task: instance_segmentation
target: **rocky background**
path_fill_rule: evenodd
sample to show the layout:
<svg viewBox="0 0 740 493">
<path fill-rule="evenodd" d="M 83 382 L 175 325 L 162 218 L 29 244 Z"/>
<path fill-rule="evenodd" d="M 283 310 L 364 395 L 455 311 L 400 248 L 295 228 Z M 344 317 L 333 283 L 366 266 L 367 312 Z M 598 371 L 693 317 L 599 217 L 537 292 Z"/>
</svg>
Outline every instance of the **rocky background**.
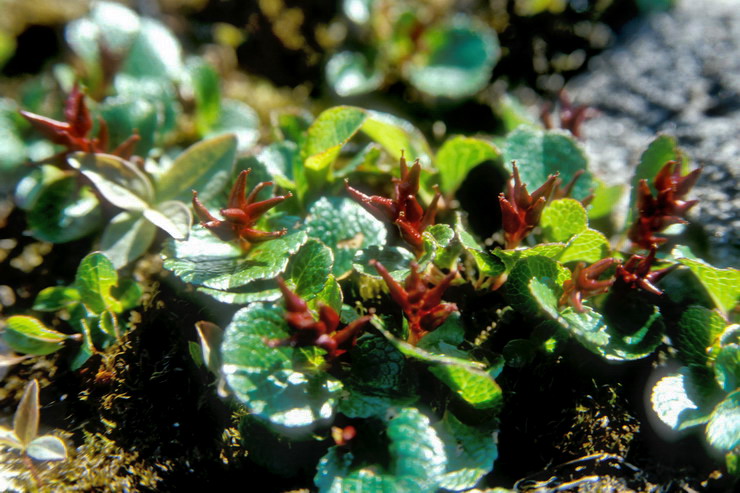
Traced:
<svg viewBox="0 0 740 493">
<path fill-rule="evenodd" d="M 584 124 L 585 145 L 593 163 L 610 183 L 626 183 L 640 155 L 657 132 L 675 136 L 693 165 L 703 167 L 702 177 L 691 193 L 701 201 L 693 210 L 693 221 L 705 227 L 710 239 L 710 261 L 720 267 L 736 266 L 740 257 L 740 195 L 737 188 L 740 181 L 740 19 L 739 4 L 733 0 L 680 0 L 673 10 L 642 17 L 624 28 L 615 46 L 589 62 L 588 72 L 570 82 L 568 91 L 578 104 L 586 104 L 599 110 L 598 114 Z"/>
</svg>

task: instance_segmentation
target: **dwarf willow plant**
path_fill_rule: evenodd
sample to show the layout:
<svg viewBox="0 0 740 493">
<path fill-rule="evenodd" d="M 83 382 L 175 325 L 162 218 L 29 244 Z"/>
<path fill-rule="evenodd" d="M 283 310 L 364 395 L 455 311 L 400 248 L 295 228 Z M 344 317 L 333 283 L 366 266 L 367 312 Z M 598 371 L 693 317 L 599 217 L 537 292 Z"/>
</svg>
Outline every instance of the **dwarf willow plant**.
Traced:
<svg viewBox="0 0 740 493">
<path fill-rule="evenodd" d="M 128 329 L 128 323 L 119 319 L 122 314 L 138 305 L 142 292 L 137 283 L 128 277 L 120 279 L 111 261 L 101 252 L 93 252 L 81 260 L 74 282 L 68 286 L 56 286 L 43 289 L 36 298 L 32 309 L 42 312 L 65 312 L 71 334 L 52 329 L 35 317 L 27 315 L 15 315 L 8 318 L 3 336 L 9 347 L 20 354 L 45 355 L 58 351 L 70 343 L 80 346 L 70 364 L 73 370 L 81 367 L 90 356 L 114 343 Z"/>
<path fill-rule="evenodd" d="M 700 172 L 690 170 L 672 138 L 663 136 L 652 142 L 637 165 L 627 222 L 612 225 L 609 234 L 617 233 L 616 246 L 590 222 L 608 223 L 616 190 L 603 186 L 589 171 L 585 154 L 570 132 L 530 126 L 518 127 L 497 144 L 481 138 L 451 136 L 435 154 L 412 126 L 391 116 L 343 105 L 326 110 L 310 123 L 291 116 L 278 121 L 278 139 L 249 160 L 252 170 L 266 170 L 275 182 L 257 183 L 250 193 L 241 178 L 220 205 L 220 218 L 194 201 L 200 220 L 187 240 L 166 242 L 164 267 L 220 302 L 243 305 L 223 331 L 204 320 L 198 326 L 208 367 L 220 374 L 232 395 L 250 411 L 242 421 L 243 443 L 264 466 L 278 471 L 285 454 L 267 453 L 265 442 L 281 448 L 285 440 L 303 443 L 320 438 L 334 442 L 316 466 L 315 485 L 322 491 L 343 491 L 349 488 L 403 491 L 467 490 L 492 470 L 497 453 L 497 416 L 506 398 L 495 378 L 504 370 L 525 365 L 538 352 L 558 352 L 570 338 L 607 361 L 619 362 L 648 357 L 665 340 L 667 327 L 676 325 L 676 306 L 699 303 L 703 312 L 731 317 L 740 295 L 740 273 L 734 269 L 718 269 L 696 258 L 686 246 L 664 252 L 672 224 L 681 224 L 693 202 L 685 198 Z M 489 208 L 502 208 L 502 229 L 486 247 L 460 211 L 434 209 L 452 200 L 470 172 L 477 166 L 491 166 L 513 177 Z M 495 351 L 466 316 L 465 305 L 445 299 L 470 288 L 475 293 L 501 292 L 501 308 L 512 307 L 532 328 L 529 338 L 514 339 Z M 715 413 L 710 441 L 737 457 L 735 380 L 729 378 L 733 340 L 722 345 L 720 394 L 704 414 Z M 699 325 L 679 323 L 687 338 L 698 337 Z M 290 192 L 270 198 L 270 187 Z M 680 274 L 682 283 L 665 282 Z"/>
</svg>

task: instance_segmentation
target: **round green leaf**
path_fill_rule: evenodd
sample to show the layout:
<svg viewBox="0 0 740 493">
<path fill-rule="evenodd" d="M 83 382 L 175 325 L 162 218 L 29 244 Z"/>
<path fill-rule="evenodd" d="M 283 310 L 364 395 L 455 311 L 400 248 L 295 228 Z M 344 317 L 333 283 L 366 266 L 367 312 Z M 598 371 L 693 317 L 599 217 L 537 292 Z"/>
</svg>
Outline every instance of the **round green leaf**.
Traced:
<svg viewBox="0 0 740 493">
<path fill-rule="evenodd" d="M 147 156 L 150 150 L 155 146 L 159 130 L 159 109 L 157 103 L 144 98 L 127 95 L 107 98 L 99 108 L 101 115 L 109 127 L 109 140 L 115 148 L 136 132 L 140 138 L 134 149 L 134 154 L 141 156 Z"/>
<path fill-rule="evenodd" d="M 588 196 L 593 185 L 591 173 L 587 170 L 587 160 L 584 152 L 576 140 L 569 132 L 557 130 L 544 131 L 533 127 L 521 126 L 507 136 L 502 148 L 505 166 L 511 167 L 511 162 L 516 161 L 521 178 L 530 193 L 545 183 L 549 175 L 558 173 L 564 184 L 568 184 L 578 170 L 585 171 L 576 182 L 572 194 L 574 198 L 581 200 Z"/>
<path fill-rule="evenodd" d="M 53 312 L 79 304 L 80 300 L 80 295 L 78 290 L 72 286 L 56 286 L 43 289 L 37 296 L 32 309 L 41 311 Z"/>
<path fill-rule="evenodd" d="M 454 194 L 472 169 L 483 162 L 496 160 L 500 158 L 501 154 L 498 148 L 489 142 L 479 139 L 461 136 L 456 136 L 446 140 L 435 156 L 435 167 L 439 170 L 440 184 L 441 191 L 447 196 Z"/>
<path fill-rule="evenodd" d="M 309 128 L 303 150 L 306 157 L 305 162 L 306 168 L 318 171 L 324 170 L 336 159 L 342 146 L 359 131 L 367 116 L 365 111 L 359 108 L 347 106 L 339 106 L 328 109 L 319 115 Z"/>
<path fill-rule="evenodd" d="M 4 335 L 4 338 L 9 347 L 18 353 L 40 355 L 44 355 L 52 353 L 62 348 L 64 342 L 68 337 L 67 335 L 48 328 L 40 321 L 34 317 L 26 316 L 12 316 L 7 319 Z"/>
<path fill-rule="evenodd" d="M 676 430 L 680 429 L 682 422 L 695 415 L 699 410 L 698 404 L 690 397 L 692 384 L 687 371 L 663 377 L 653 388 L 651 396 L 651 401 L 653 408 L 660 420 L 673 429 Z"/>
<path fill-rule="evenodd" d="M 711 415 L 706 428 L 706 433 L 707 439 L 711 445 L 725 451 L 731 451 L 740 445 L 740 391 L 735 391 L 729 395 L 721 402 L 717 405 Z"/>
<path fill-rule="evenodd" d="M 122 68 L 122 72 L 139 78 L 148 77 L 169 79 L 175 81 L 181 78 L 183 71 L 182 54 L 179 42 L 169 30 L 160 22 L 149 18 L 145 18 L 140 21 L 139 34 L 135 39 L 130 49 L 129 54 Z"/>
<path fill-rule="evenodd" d="M 473 23 L 471 19 L 465 16 L 457 16 L 448 24 L 427 29 L 423 32 L 420 45 L 426 48 L 416 53 L 408 67 L 409 81 L 417 88 L 433 96 L 440 96 L 452 98 L 461 98 L 473 95 L 488 84 L 492 70 L 500 55 L 500 48 L 495 31 L 485 26 Z"/>
<path fill-rule="evenodd" d="M 267 420 L 282 429 L 310 429 L 329 420 L 333 416 L 337 398 L 342 386 L 340 382 L 322 371 L 303 371 L 293 368 L 295 355 L 301 348 L 282 347 L 270 348 L 265 341 L 287 338 L 292 332 L 284 318 L 284 309 L 277 307 L 255 303 L 237 312 L 225 331 L 221 352 L 223 364 L 222 370 L 228 384 L 239 400 L 249 408 L 252 413 Z"/>
<path fill-rule="evenodd" d="M 102 214 L 99 202 L 88 186 L 79 189 L 76 177 L 66 176 L 43 186 L 26 217 L 33 236 L 41 240 L 56 243 L 62 243 L 72 241 L 88 235 L 100 227 L 102 220 Z"/>
<path fill-rule="evenodd" d="M 339 96 L 344 97 L 367 93 L 379 88 L 383 81 L 383 74 L 375 67 L 371 63 L 363 53 L 344 51 L 333 55 L 329 60 L 326 67 L 326 80 Z"/>
<path fill-rule="evenodd" d="M 306 300 L 313 297 L 320 292 L 327 282 L 331 273 L 333 262 L 333 255 L 331 250 L 321 242 L 314 239 L 309 239 L 301 248 L 291 260 L 287 273 L 295 293 L 302 298 Z"/>
<path fill-rule="evenodd" d="M 219 75 L 213 67 L 201 58 L 193 57 L 188 61 L 187 68 L 187 72 L 189 81 L 194 93 L 196 105 L 195 117 L 197 130 L 200 135 L 205 135 L 209 131 L 219 118 L 221 110 L 221 96 Z"/>
<path fill-rule="evenodd" d="M 740 345 L 736 344 L 728 344 L 721 349 L 715 361 L 714 368 L 715 378 L 722 389 L 727 392 L 731 392 L 740 387 Z"/>
<path fill-rule="evenodd" d="M 93 313 L 100 314 L 106 310 L 110 310 L 119 314 L 122 310 L 122 304 L 112 295 L 111 291 L 118 283 L 118 276 L 114 265 L 105 255 L 99 252 L 93 252 L 82 259 L 76 273 L 74 286 L 78 289 L 82 303 Z"/>
<path fill-rule="evenodd" d="M 709 294 L 712 299 L 724 314 L 729 314 L 740 301 L 740 270 L 731 268 L 722 269 L 714 267 L 699 259 L 678 258 L 678 261 L 689 268 L 694 275 L 698 278 Z"/>
<path fill-rule="evenodd" d="M 694 305 L 687 308 L 683 313 L 678 323 L 679 332 L 676 341 L 676 346 L 683 362 L 687 365 L 693 365 L 706 366 L 708 362 L 708 349 L 717 343 L 719 338 L 727 324 L 723 317 L 716 312 L 701 306 Z"/>
<path fill-rule="evenodd" d="M 440 485 L 444 489 L 452 491 L 463 491 L 474 487 L 482 477 L 491 471 L 498 454 L 495 436 L 480 429 L 463 424 L 451 413 L 447 412 L 442 420 L 434 425 L 444 444 L 448 462 L 447 469 Z"/>
<path fill-rule="evenodd" d="M 540 307 L 530 291 L 530 280 L 550 281 L 553 285 L 562 286 L 563 281 L 570 278 L 569 271 L 553 260 L 544 256 L 524 256 L 513 266 L 505 285 L 505 295 L 513 307 L 520 312 L 535 315 L 540 312 Z"/>
<path fill-rule="evenodd" d="M 586 229 L 572 237 L 558 258 L 559 262 L 564 263 L 578 261 L 582 261 L 588 263 L 593 263 L 609 256 L 610 250 L 610 245 L 608 240 L 601 232 L 591 229 Z"/>
<path fill-rule="evenodd" d="M 553 201 L 543 210 L 540 221 L 540 226 L 545 240 L 555 242 L 566 242 L 573 236 L 587 229 L 588 225 L 587 213 L 581 203 L 573 199 L 566 198 Z"/>
<path fill-rule="evenodd" d="M 309 236 L 319 239 L 332 250 L 335 259 L 332 273 L 340 279 L 351 271 L 353 258 L 358 250 L 374 245 L 379 246 L 385 244 L 387 235 L 385 225 L 366 211 L 358 204 L 349 198 L 341 197 L 322 197 L 310 206 L 306 220 L 306 226 Z"/>
</svg>

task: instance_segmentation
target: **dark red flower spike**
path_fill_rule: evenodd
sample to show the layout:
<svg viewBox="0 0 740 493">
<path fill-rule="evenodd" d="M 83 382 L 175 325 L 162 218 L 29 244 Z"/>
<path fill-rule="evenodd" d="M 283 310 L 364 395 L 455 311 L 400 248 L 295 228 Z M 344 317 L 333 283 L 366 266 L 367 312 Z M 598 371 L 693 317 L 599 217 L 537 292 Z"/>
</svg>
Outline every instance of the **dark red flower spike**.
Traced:
<svg viewBox="0 0 740 493">
<path fill-rule="evenodd" d="M 654 235 L 672 224 L 683 224 L 687 222 L 684 218 L 689 209 L 693 207 L 698 201 L 694 200 L 687 201 L 683 199 L 697 181 L 701 172 L 701 168 L 696 169 L 682 177 L 680 162 L 670 161 L 663 166 L 654 179 L 654 185 L 658 195 L 654 197 L 646 180 L 640 180 L 637 192 L 637 199 L 638 217 L 628 232 L 628 237 L 636 245 L 647 250 L 667 242 L 666 238 Z"/>
<path fill-rule="evenodd" d="M 66 122 L 62 122 L 29 112 L 20 111 L 21 115 L 40 133 L 53 143 L 66 147 L 68 152 L 80 151 L 94 153 L 106 153 L 108 148 L 108 135 L 107 126 L 103 120 L 99 120 L 100 126 L 97 139 L 89 136 L 93 126 L 92 118 L 85 102 L 84 95 L 75 84 L 66 101 L 64 113 Z M 111 153 L 125 159 L 130 159 L 136 144 L 139 140 L 138 134 L 134 134 L 116 148 Z"/>
<path fill-rule="evenodd" d="M 581 302 L 586 298 L 607 292 L 614 282 L 614 278 L 603 280 L 597 278 L 618 261 L 610 257 L 598 261 L 587 267 L 584 262 L 579 262 L 576 266 L 572 274 L 571 279 L 567 280 L 563 284 L 563 293 L 559 301 L 560 306 L 568 304 L 581 314 L 585 310 Z"/>
<path fill-rule="evenodd" d="M 403 240 L 411 246 L 415 253 L 421 254 L 423 250 L 422 234 L 426 228 L 434 223 L 438 202 L 442 194 L 435 186 L 435 195 L 428 207 L 425 211 L 418 201 L 419 182 L 421 171 L 421 165 L 418 159 L 408 168 L 403 152 L 400 161 L 400 179 L 393 178 L 394 188 L 393 198 L 366 195 L 350 186 L 347 180 L 345 180 L 345 187 L 352 198 L 359 202 L 367 211 L 380 220 L 396 224 Z"/>
<path fill-rule="evenodd" d="M 639 288 L 657 295 L 662 295 L 662 291 L 654 285 L 666 275 L 677 267 L 677 263 L 666 268 L 657 270 L 651 270 L 655 257 L 657 248 L 654 244 L 650 249 L 650 253 L 646 256 L 634 254 L 624 264 L 617 267 L 616 276 L 619 281 L 632 288 Z"/>
<path fill-rule="evenodd" d="M 428 282 L 421 278 L 418 272 L 418 265 L 412 261 L 410 272 L 402 286 L 394 279 L 380 262 L 372 259 L 371 264 L 383 278 L 389 289 L 391 297 L 402 309 L 409 324 L 410 334 L 409 342 L 415 345 L 422 337 L 442 324 L 452 312 L 457 311 L 457 306 L 453 303 L 441 303 L 442 296 L 456 275 L 456 271 L 452 271 L 434 286 L 430 286 Z"/>
<path fill-rule="evenodd" d="M 240 173 L 230 193 L 227 207 L 219 211 L 225 220 L 219 220 L 210 213 L 198 198 L 197 191 L 193 190 L 193 207 L 202 225 L 208 229 L 220 239 L 226 241 L 238 240 L 245 251 L 250 248 L 251 244 L 283 236 L 287 231 L 286 229 L 270 232 L 258 230 L 253 227 L 256 223 L 267 211 L 292 195 L 289 191 L 286 196 L 278 196 L 262 201 L 256 201 L 257 193 L 267 186 L 271 186 L 273 182 L 262 182 L 256 185 L 246 198 L 246 181 L 251 169 L 247 169 Z"/>
<path fill-rule="evenodd" d="M 516 164 L 512 162 L 514 185 L 509 184 L 507 195 L 500 193 L 499 202 L 501 207 L 505 241 L 505 247 L 509 249 L 516 248 L 520 243 L 539 223 L 542 211 L 550 198 L 557 183 L 558 175 L 550 175 L 544 184 L 530 195 L 521 180 Z"/>
<path fill-rule="evenodd" d="M 287 346 L 296 347 L 317 346 L 327 351 L 326 360 L 332 360 L 346 352 L 346 347 L 355 343 L 361 329 L 372 317 L 364 316 L 355 320 L 342 329 L 337 331 L 340 321 L 340 316 L 330 307 L 322 304 L 319 308 L 319 319 L 315 320 L 313 314 L 309 311 L 307 303 L 295 293 L 288 288 L 282 278 L 278 277 L 277 281 L 284 298 L 286 311 L 285 318 L 287 322 L 296 332 L 287 339 L 268 340 L 267 344 L 271 347 Z"/>
</svg>

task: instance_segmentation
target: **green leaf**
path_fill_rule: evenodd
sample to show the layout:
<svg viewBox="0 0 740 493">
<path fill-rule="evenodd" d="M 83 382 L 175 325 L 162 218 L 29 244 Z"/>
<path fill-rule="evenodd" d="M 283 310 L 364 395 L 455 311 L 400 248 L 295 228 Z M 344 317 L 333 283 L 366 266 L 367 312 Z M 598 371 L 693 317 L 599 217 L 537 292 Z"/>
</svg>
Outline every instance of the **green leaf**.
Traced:
<svg viewBox="0 0 740 493">
<path fill-rule="evenodd" d="M 123 310 L 131 309 L 137 306 L 142 295 L 142 290 L 139 284 L 135 280 L 134 278 L 129 277 L 119 278 L 118 285 L 111 290 L 111 294 L 121 303 Z"/>
<path fill-rule="evenodd" d="M 139 78 L 162 78 L 175 81 L 180 79 L 184 71 L 180 44 L 171 32 L 161 22 L 148 18 L 143 18 L 140 22 L 140 30 L 132 45 L 127 58 L 120 72 Z"/>
<path fill-rule="evenodd" d="M 32 171 L 24 176 L 18 183 L 15 190 L 15 201 L 16 207 L 26 211 L 31 210 L 44 189 L 56 181 L 69 175 L 55 166 L 49 165 L 41 165 L 35 167 Z"/>
<path fill-rule="evenodd" d="M 187 71 L 190 83 L 192 87 L 196 105 L 195 118 L 197 133 L 202 136 L 208 133 L 208 132 L 219 118 L 221 109 L 221 99 L 220 82 L 218 74 L 215 69 L 201 58 L 194 57 L 189 60 L 187 67 Z"/>
<path fill-rule="evenodd" d="M 656 383 L 652 390 L 651 401 L 654 410 L 661 421 L 676 431 L 688 427 L 703 423 L 696 418 L 702 414 L 697 403 L 690 397 L 696 393 L 692 390 L 693 384 L 688 374 L 688 369 L 684 367 L 681 372 L 664 377 Z M 690 422 L 690 425 L 685 424 Z"/>
<path fill-rule="evenodd" d="M 169 201 L 158 203 L 154 209 L 144 209 L 143 216 L 153 224 L 163 230 L 169 235 L 176 240 L 183 240 L 187 238 L 193 221 L 192 213 L 189 206 L 182 202 L 177 200 Z"/>
<path fill-rule="evenodd" d="M 402 281 L 408 276 L 410 262 L 415 260 L 414 256 L 410 251 L 403 248 L 372 245 L 368 248 L 358 251 L 353 261 L 353 268 L 362 275 L 383 281 L 375 269 L 370 264 L 370 260 L 374 259 L 383 264 L 394 279 L 398 281 Z"/>
<path fill-rule="evenodd" d="M 123 57 L 127 54 L 140 29 L 140 19 L 134 11 L 118 3 L 101 1 L 94 4 L 88 16 L 71 22 L 67 25 L 65 32 L 66 41 L 77 55 L 84 60 L 88 67 L 97 67 L 102 61 L 99 47 L 102 43 L 108 51 L 108 56 Z"/>
<path fill-rule="evenodd" d="M 127 265 L 140 257 L 148 250 L 155 238 L 157 229 L 154 224 L 146 219 L 141 213 L 123 211 L 111 219 L 103 232 L 100 246 L 101 252 L 109 258 L 114 266 L 119 269 Z"/>
<path fill-rule="evenodd" d="M 730 394 L 721 402 L 716 406 L 711 415 L 706 428 L 706 434 L 708 442 L 713 446 L 725 451 L 731 451 L 740 445 L 740 389 Z"/>
<path fill-rule="evenodd" d="M 65 460 L 67 457 L 67 450 L 63 441 L 58 437 L 50 435 L 44 435 L 31 441 L 26 449 L 26 453 L 35 460 L 46 461 L 52 461 Z"/>
<path fill-rule="evenodd" d="M 355 347 L 351 350 L 352 362 L 352 369 L 350 377 L 350 383 L 354 392 L 356 390 L 363 394 L 375 396 L 398 396 L 400 389 L 404 387 L 405 357 L 395 346 L 384 337 L 372 334 L 363 334 L 357 341 Z"/>
<path fill-rule="evenodd" d="M 441 348 L 444 344 L 447 347 L 456 347 L 463 343 L 465 335 L 465 328 L 462 322 L 461 317 L 459 312 L 452 312 L 441 325 L 423 337 L 418 344 L 419 348 L 432 352 L 443 353 Z"/>
<path fill-rule="evenodd" d="M 152 202 L 154 194 L 150 179 L 134 165 L 116 156 L 101 153 L 91 154 L 76 152 L 67 157 L 68 164 L 74 169 L 78 170 L 93 183 L 102 196 L 109 202 L 115 206 L 128 211 L 142 211 L 148 208 Z"/>
<path fill-rule="evenodd" d="M 456 236 L 451 227 L 446 224 L 437 224 L 427 228 L 422 235 L 424 252 L 418 260 L 419 268 L 424 269 L 431 260 L 435 265 L 441 269 L 456 269 L 459 257 L 462 251 L 462 247 L 456 241 Z"/>
<path fill-rule="evenodd" d="M 100 315 L 98 322 L 98 328 L 105 334 L 114 340 L 118 338 L 120 334 L 119 324 L 116 315 L 112 312 L 108 310 L 104 310 Z"/>
<path fill-rule="evenodd" d="M 26 447 L 36 438 L 38 432 L 39 418 L 39 391 L 37 379 L 32 379 L 26 386 L 22 397 L 16 410 L 13 421 L 13 429 L 20 442 Z"/>
<path fill-rule="evenodd" d="M 260 135 L 260 122 L 257 112 L 244 102 L 237 100 L 225 98 L 221 102 L 221 110 L 220 117 L 215 123 L 211 130 L 205 137 L 214 137 L 226 134 L 233 134 L 237 140 L 237 151 L 242 154 L 252 148 L 258 142 Z"/>
<path fill-rule="evenodd" d="M 461 136 L 456 136 L 446 140 L 437 153 L 435 160 L 435 167 L 439 170 L 440 182 L 440 188 L 446 197 L 452 196 L 457 190 L 471 170 L 478 165 L 486 161 L 494 161 L 499 159 L 501 155 L 499 149 L 489 142 L 480 139 Z"/>
<path fill-rule="evenodd" d="M 443 420 L 433 425 L 444 444 L 447 458 L 447 470 L 439 487 L 452 491 L 463 491 L 474 487 L 482 477 L 491 471 L 498 454 L 495 436 L 480 429 L 463 424 L 452 413 L 446 412 Z"/>
<path fill-rule="evenodd" d="M 100 227 L 102 220 L 102 213 L 99 202 L 89 187 L 79 188 L 77 179 L 73 176 L 66 176 L 44 186 L 27 215 L 27 220 L 33 236 L 38 239 L 55 243 L 63 243 L 75 240 L 88 235 Z"/>
<path fill-rule="evenodd" d="M 240 401 L 255 415 L 263 418 L 287 432 L 291 429 L 302 432 L 329 421 L 333 416 L 337 398 L 342 387 L 341 382 L 323 372 L 315 370 L 302 371 L 293 365 L 297 355 L 303 348 L 280 347 L 270 348 L 265 341 L 288 338 L 291 331 L 284 317 L 284 309 L 277 307 L 255 303 L 237 312 L 225 332 L 221 352 L 223 364 L 222 371 L 229 386 Z"/>
<path fill-rule="evenodd" d="M 358 204 L 349 198 L 341 197 L 322 197 L 310 206 L 306 220 L 306 226 L 309 236 L 320 239 L 323 243 L 330 247 L 334 255 L 334 265 L 332 272 L 336 277 L 341 278 L 349 274 L 352 268 L 352 261 L 357 251 L 373 245 L 382 246 L 386 241 L 387 235 L 385 225 L 366 211 Z"/>
<path fill-rule="evenodd" d="M 5 342 L 16 352 L 25 354 L 44 355 L 52 353 L 61 349 L 65 341 L 68 337 L 67 335 L 48 328 L 40 321 L 30 316 L 12 316 L 7 319 L 4 334 Z"/>
<path fill-rule="evenodd" d="M 392 395 L 374 395 L 364 394 L 361 390 L 350 387 L 350 392 L 339 401 L 337 411 L 350 418 L 358 418 L 385 417 L 389 409 L 400 406 L 411 405 L 417 400 L 417 396 L 411 395 L 402 396 Z"/>
<path fill-rule="evenodd" d="M 83 258 L 77 270 L 74 285 L 79 291 L 82 303 L 93 313 L 100 314 L 107 309 L 117 313 L 122 311 L 122 304 L 112 296 L 111 291 L 118 283 L 118 276 L 115 268 L 111 261 L 103 254 L 99 252 L 93 252 Z"/>
<path fill-rule="evenodd" d="M 508 366 L 516 368 L 522 368 L 531 363 L 535 356 L 536 347 L 529 339 L 512 339 L 503 348 L 502 353 Z"/>
<path fill-rule="evenodd" d="M 430 364 L 429 370 L 461 398 L 476 409 L 494 409 L 500 407 L 502 400 L 502 391 L 490 374 L 484 371 L 485 365 L 473 360 L 454 357 L 429 352 L 419 347 L 416 347 L 398 339 L 378 324 L 377 319 L 373 319 L 374 325 L 400 352 L 407 356 Z"/>
<path fill-rule="evenodd" d="M 334 309 L 339 314 L 341 310 L 343 301 L 343 295 L 340 284 L 333 275 L 329 274 L 325 284 L 315 297 L 309 300 L 309 306 L 313 309 L 317 309 L 320 304 L 326 305 Z"/>
<path fill-rule="evenodd" d="M 413 86 L 431 95 L 452 98 L 461 98 L 473 95 L 488 84 L 492 70 L 500 56 L 500 48 L 495 31 L 488 27 L 474 22 L 469 17 L 458 15 L 445 25 L 429 28 L 423 31 L 419 46 L 424 47 L 420 52 L 416 53 L 408 67 L 409 79 Z"/>
<path fill-rule="evenodd" d="M 709 359 L 708 349 L 717 344 L 719 337 L 728 323 L 716 312 L 700 306 L 690 306 L 683 313 L 678 323 L 678 335 L 676 341 L 676 346 L 682 361 L 687 365 L 707 366 Z"/>
<path fill-rule="evenodd" d="M 497 249 L 490 253 L 499 258 L 504 264 L 507 272 L 510 272 L 520 260 L 530 257 L 539 256 L 553 259 L 557 258 L 565 248 L 565 245 L 561 243 L 542 243 L 533 247 L 525 248 L 519 248 L 512 250 Z"/>
<path fill-rule="evenodd" d="M 327 170 L 337 157 L 342 146 L 358 132 L 367 117 L 366 112 L 358 108 L 346 106 L 339 106 L 326 110 L 320 114 L 308 129 L 307 137 L 303 151 L 305 155 L 305 167 L 318 173 Z"/>
<path fill-rule="evenodd" d="M 711 266 L 703 261 L 686 258 L 679 258 L 678 261 L 689 268 L 694 275 L 698 278 L 709 294 L 712 299 L 720 310 L 726 315 L 730 313 L 738 303 L 740 299 L 740 270 L 731 268 L 721 269 Z"/>
<path fill-rule="evenodd" d="M 306 300 L 313 298 L 316 294 L 320 292 L 327 282 L 333 266 L 333 255 L 331 249 L 319 241 L 310 238 L 293 257 L 288 268 L 287 273 L 292 285 L 291 287 L 297 295 Z"/>
<path fill-rule="evenodd" d="M 210 371 L 217 375 L 219 372 L 222 364 L 221 351 L 221 347 L 223 339 L 224 330 L 212 323 L 205 321 L 198 321 L 195 325 L 200 344 L 198 347 L 202 356 L 202 360 Z"/>
<path fill-rule="evenodd" d="M 740 387 L 740 345 L 736 344 L 728 344 L 721 349 L 717 355 L 714 366 L 715 379 L 721 388 L 726 392 L 731 392 Z"/>
<path fill-rule="evenodd" d="M 554 320 L 562 326 L 586 348 L 608 360 L 621 361 L 638 359 L 649 355 L 660 344 L 663 333 L 663 321 L 658 308 L 643 302 L 644 306 L 624 304 L 614 307 L 628 320 L 619 325 L 585 305 L 584 312 L 580 313 L 568 306 L 559 311 L 558 306 L 558 297 L 550 283 L 538 277 L 529 279 L 529 290 L 541 308 Z"/>
<path fill-rule="evenodd" d="M 80 293 L 74 286 L 56 286 L 43 289 L 37 296 L 35 300 L 32 309 L 40 311 L 53 312 L 76 305 L 80 302 Z"/>
<path fill-rule="evenodd" d="M 104 102 L 99 108 L 100 114 L 107 124 L 109 129 L 109 141 L 115 146 L 119 145 L 136 132 L 140 138 L 134 149 L 134 155 L 147 156 L 150 150 L 155 147 L 164 132 L 160 121 L 161 103 L 153 99 L 137 97 L 130 95 L 120 95 L 113 97 L 106 98 Z"/>
<path fill-rule="evenodd" d="M 542 256 L 526 256 L 517 262 L 511 271 L 505 286 L 505 294 L 508 300 L 517 311 L 533 316 L 540 312 L 540 306 L 530 290 L 530 281 L 535 280 L 552 282 L 554 285 L 561 286 L 564 281 L 570 278 L 570 272 L 552 259 Z"/>
<path fill-rule="evenodd" d="M 295 231 L 282 237 L 255 244 L 246 254 L 235 244 L 221 241 L 206 229 L 196 225 L 187 241 L 171 241 L 166 244 L 163 252 L 165 268 L 172 271 L 185 282 L 225 291 L 244 286 L 254 281 L 274 278 L 286 270 L 291 255 L 297 252 L 307 240 L 306 231 Z"/>
<path fill-rule="evenodd" d="M 405 151 L 405 157 L 409 160 L 414 160 L 418 158 L 425 158 L 431 155 L 431 151 L 423 134 L 409 122 L 393 115 L 376 111 L 366 110 L 367 118 L 362 125 L 362 130 L 365 134 L 384 148 L 386 152 L 396 160 L 400 160 L 402 151 Z"/>
<path fill-rule="evenodd" d="M 476 409 L 497 409 L 501 407 L 503 398 L 501 389 L 489 373 L 461 365 L 442 364 L 429 367 L 429 371 L 443 382 L 461 398 Z"/>
<path fill-rule="evenodd" d="M 615 211 L 615 204 L 619 204 L 626 187 L 620 184 L 609 186 L 594 176 L 593 181 L 596 185 L 594 192 L 594 196 L 588 207 L 588 215 L 589 219 L 597 219 L 609 216 Z"/>
<path fill-rule="evenodd" d="M 584 151 L 572 135 L 568 131 L 555 130 L 545 131 L 523 125 L 508 135 L 502 149 L 506 166 L 511 167 L 511 162 L 516 161 L 522 181 L 527 187 L 530 193 L 545 183 L 549 175 L 559 172 L 562 182 L 568 184 L 578 170 L 586 171 L 577 181 L 573 189 L 572 195 L 576 200 L 581 200 L 588 196 L 593 185 L 591 173 L 587 170 L 587 161 Z"/>
<path fill-rule="evenodd" d="M 342 97 L 347 97 L 367 93 L 379 88 L 383 82 L 383 74 L 363 53 L 359 52 L 342 51 L 331 56 L 326 66 L 326 80 L 335 92 Z"/>
<path fill-rule="evenodd" d="M 434 429 L 430 426 L 429 419 L 415 408 L 404 408 L 388 422 L 386 433 L 390 442 L 389 447 L 390 459 L 387 472 L 381 465 L 373 464 L 353 467 L 352 454 L 344 452 L 333 446 L 319 462 L 314 482 L 320 493 L 341 493 L 351 491 L 376 493 L 431 493 L 437 490 L 439 482 L 445 472 L 446 460 L 444 446 Z"/>
<path fill-rule="evenodd" d="M 162 202 L 170 200 L 181 200 L 189 202 L 192 195 L 192 190 L 198 191 L 199 197 L 205 204 L 221 193 L 230 180 L 233 172 L 237 146 L 237 140 L 234 135 L 223 135 L 200 141 L 191 146 L 178 156 L 167 171 L 157 180 L 157 201 Z"/>
<path fill-rule="evenodd" d="M 543 210 L 540 221 L 540 227 L 542 228 L 544 240 L 551 242 L 566 242 L 575 235 L 584 231 L 588 228 L 588 221 L 586 211 L 580 202 L 571 198 L 566 198 L 553 201 Z"/>
<path fill-rule="evenodd" d="M 608 240 L 601 232 L 591 229 L 586 229 L 572 237 L 558 258 L 558 262 L 565 263 L 579 261 L 593 263 L 609 256 L 610 250 L 610 245 Z"/>
</svg>

